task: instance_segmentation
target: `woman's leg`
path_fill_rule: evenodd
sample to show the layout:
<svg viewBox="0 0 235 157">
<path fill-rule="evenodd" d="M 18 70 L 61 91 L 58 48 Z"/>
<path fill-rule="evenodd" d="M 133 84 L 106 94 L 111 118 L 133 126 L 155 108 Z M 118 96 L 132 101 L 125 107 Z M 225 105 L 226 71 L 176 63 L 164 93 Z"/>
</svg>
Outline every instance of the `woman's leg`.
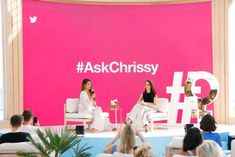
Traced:
<svg viewBox="0 0 235 157">
<path fill-rule="evenodd" d="M 96 129 L 98 131 L 104 131 L 105 125 L 105 118 L 102 111 L 101 107 L 96 107 L 93 112 L 93 121 L 91 125 L 91 129 Z"/>
<path fill-rule="evenodd" d="M 138 102 L 132 109 L 129 113 L 129 114 L 127 118 L 126 123 L 129 124 L 136 120 L 138 115 L 139 115 L 139 113 L 142 107 L 141 108 L 142 104 L 141 106 Z"/>
</svg>

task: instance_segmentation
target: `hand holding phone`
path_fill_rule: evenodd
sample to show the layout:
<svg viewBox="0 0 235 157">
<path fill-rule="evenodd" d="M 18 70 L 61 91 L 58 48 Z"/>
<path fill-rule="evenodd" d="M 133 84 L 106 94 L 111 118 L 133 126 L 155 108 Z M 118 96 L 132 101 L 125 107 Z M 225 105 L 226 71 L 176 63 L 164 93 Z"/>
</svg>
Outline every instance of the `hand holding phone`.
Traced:
<svg viewBox="0 0 235 157">
<path fill-rule="evenodd" d="M 37 117 L 34 117 L 33 120 L 33 125 L 36 126 L 37 126 L 38 121 Z"/>
</svg>

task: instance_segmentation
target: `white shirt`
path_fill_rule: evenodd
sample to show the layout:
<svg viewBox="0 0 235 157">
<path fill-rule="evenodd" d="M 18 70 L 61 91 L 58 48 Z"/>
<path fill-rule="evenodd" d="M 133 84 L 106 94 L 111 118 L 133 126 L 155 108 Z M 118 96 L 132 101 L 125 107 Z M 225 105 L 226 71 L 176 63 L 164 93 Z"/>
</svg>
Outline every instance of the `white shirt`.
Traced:
<svg viewBox="0 0 235 157">
<path fill-rule="evenodd" d="M 81 113 L 85 113 L 83 112 L 88 113 L 86 112 L 90 113 L 93 113 L 94 107 L 95 109 L 94 104 L 94 102 L 90 100 L 90 99 L 86 91 L 84 89 L 83 92 L 82 90 L 80 94 L 79 107 L 79 111 L 77 112 Z"/>
</svg>

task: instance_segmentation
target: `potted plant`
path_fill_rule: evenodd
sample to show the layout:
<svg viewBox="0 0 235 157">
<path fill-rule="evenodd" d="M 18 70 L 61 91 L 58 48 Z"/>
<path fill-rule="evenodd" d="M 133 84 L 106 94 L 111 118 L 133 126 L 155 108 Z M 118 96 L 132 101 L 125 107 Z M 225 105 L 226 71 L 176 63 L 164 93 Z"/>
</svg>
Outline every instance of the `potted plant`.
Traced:
<svg viewBox="0 0 235 157">
<path fill-rule="evenodd" d="M 67 128 L 63 128 L 58 132 L 54 132 L 50 129 L 46 129 L 45 131 L 41 131 L 39 128 L 36 132 L 38 136 L 40 139 L 40 141 L 36 141 L 31 137 L 29 137 L 29 140 L 32 144 L 34 146 L 38 149 L 42 157 L 59 157 L 64 153 L 70 149 L 75 153 L 73 155 L 71 152 L 71 156 L 80 157 L 89 157 L 92 155 L 86 150 L 90 150 L 91 146 L 87 146 L 86 144 L 81 147 L 80 146 L 81 139 L 77 136 L 75 130 L 68 130 Z M 20 152 L 16 155 L 23 157 L 31 157 L 36 156 L 29 153 Z"/>
</svg>

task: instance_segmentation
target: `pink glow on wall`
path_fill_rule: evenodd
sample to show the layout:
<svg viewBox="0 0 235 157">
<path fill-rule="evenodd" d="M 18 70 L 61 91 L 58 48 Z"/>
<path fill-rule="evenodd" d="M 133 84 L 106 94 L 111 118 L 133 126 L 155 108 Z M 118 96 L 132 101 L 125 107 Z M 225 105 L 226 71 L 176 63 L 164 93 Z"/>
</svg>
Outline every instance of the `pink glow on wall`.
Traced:
<svg viewBox="0 0 235 157">
<path fill-rule="evenodd" d="M 64 108 L 63 108 L 66 98 L 77 97 L 79 96 L 82 79 L 87 78 L 91 79 L 96 93 L 98 105 L 102 106 L 104 111 L 110 112 L 112 121 L 114 121 L 114 112 L 110 111 L 108 107 L 111 99 L 118 99 L 122 108 L 123 116 L 129 111 L 138 99 L 140 94 L 144 89 L 144 84 L 145 80 L 149 79 L 153 81 L 157 91 L 158 97 L 165 97 L 170 99 L 170 95 L 166 93 L 166 86 L 171 86 L 175 70 L 184 72 L 184 78 L 183 82 L 185 82 L 188 71 L 205 71 L 212 72 L 212 35 L 211 12 L 211 2 L 195 3 L 189 4 L 130 6 L 119 6 L 83 5 L 52 3 L 30 0 L 23 0 L 23 24 L 24 70 L 24 108 L 31 108 L 39 118 L 42 125 L 63 124 Z M 103 62 L 108 63 L 115 61 L 125 63 L 158 64 L 158 68 L 156 74 L 146 73 L 89 73 L 77 73 L 76 66 L 79 61 L 85 63 L 89 61 L 94 64 Z M 32 20 L 36 17 L 36 21 Z"/>
</svg>

